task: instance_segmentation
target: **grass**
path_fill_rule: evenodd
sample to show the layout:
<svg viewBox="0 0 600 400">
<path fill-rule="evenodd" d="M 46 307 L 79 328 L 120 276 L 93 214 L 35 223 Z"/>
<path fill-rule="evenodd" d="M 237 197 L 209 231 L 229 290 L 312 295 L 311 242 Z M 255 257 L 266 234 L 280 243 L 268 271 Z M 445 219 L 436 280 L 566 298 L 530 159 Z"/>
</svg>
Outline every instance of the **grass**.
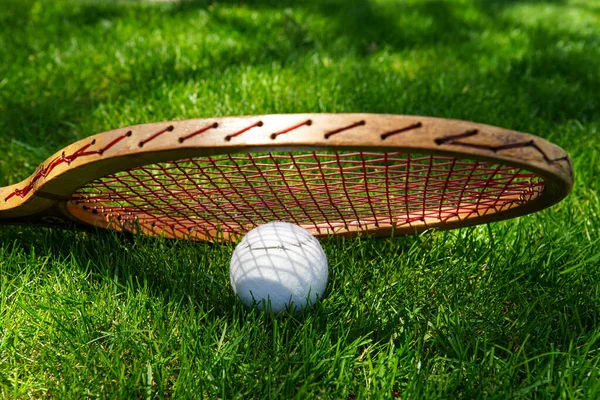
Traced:
<svg viewBox="0 0 600 400">
<path fill-rule="evenodd" d="M 48 155 L 75 140 L 100 131 L 143 122 L 225 115 L 295 112 L 370 112 L 416 114 L 473 120 L 538 134 L 570 151 L 576 171 L 576 186 L 567 200 L 541 213 L 487 226 L 384 240 L 339 240 L 323 243 L 332 269 L 328 293 L 321 305 L 299 318 L 277 318 L 244 309 L 229 289 L 228 264 L 233 247 L 124 236 L 100 231 L 87 233 L 20 227 L 0 227 L 0 396 L 4 398 L 233 398 L 237 397 L 412 398 L 597 398 L 600 394 L 600 184 L 600 106 L 597 99 L 600 92 L 600 9 L 594 0 L 320 1 L 200 1 L 183 2 L 0 0 L 0 184 L 13 184 L 28 176 Z"/>
</svg>

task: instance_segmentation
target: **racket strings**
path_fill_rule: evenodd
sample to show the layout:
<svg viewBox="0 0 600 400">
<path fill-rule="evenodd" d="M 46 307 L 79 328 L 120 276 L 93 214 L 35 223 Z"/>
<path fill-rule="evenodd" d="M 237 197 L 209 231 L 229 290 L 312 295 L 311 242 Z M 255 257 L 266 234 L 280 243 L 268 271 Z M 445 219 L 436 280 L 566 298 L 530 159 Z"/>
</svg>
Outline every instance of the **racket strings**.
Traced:
<svg viewBox="0 0 600 400">
<path fill-rule="evenodd" d="M 330 233 L 340 230 L 363 230 L 372 227 L 400 227 L 417 223 L 435 224 L 457 218 L 466 219 L 498 212 L 530 201 L 540 195 L 544 188 L 544 182 L 539 175 L 513 167 L 489 162 L 430 155 L 422 156 L 397 152 L 340 152 L 326 153 L 274 153 L 218 155 L 143 166 L 98 179 L 77 190 L 72 197 L 74 204 L 88 212 L 102 215 L 109 222 L 124 225 L 139 224 L 156 230 L 167 229 L 182 235 L 197 231 L 213 236 L 215 231 L 242 234 L 257 225 L 275 220 L 291 222 L 317 233 Z"/>
</svg>

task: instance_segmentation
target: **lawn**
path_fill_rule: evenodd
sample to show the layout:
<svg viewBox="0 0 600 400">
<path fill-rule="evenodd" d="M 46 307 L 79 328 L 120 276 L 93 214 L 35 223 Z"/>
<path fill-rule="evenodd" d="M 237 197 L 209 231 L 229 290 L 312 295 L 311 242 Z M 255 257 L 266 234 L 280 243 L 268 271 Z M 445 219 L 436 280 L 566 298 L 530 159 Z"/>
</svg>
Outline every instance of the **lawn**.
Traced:
<svg viewBox="0 0 600 400">
<path fill-rule="evenodd" d="M 485 226 L 387 239 L 330 240 L 323 243 L 330 265 L 330 283 L 325 299 L 303 316 L 278 318 L 245 309 L 229 288 L 228 268 L 233 246 L 125 236 L 103 231 L 81 232 L 0 226 L 0 398 L 389 398 L 600 398 L 600 4 L 595 0 L 429 0 L 284 1 L 268 0 L 156 2 L 92 0 L 0 0 L 0 185 L 13 184 L 28 176 L 47 156 L 75 140 L 116 127 L 148 122 L 229 115 L 300 112 L 361 112 L 411 114 L 471 120 L 535 134 L 558 144 L 571 154 L 576 174 L 575 189 L 562 203 L 536 214 Z"/>
</svg>

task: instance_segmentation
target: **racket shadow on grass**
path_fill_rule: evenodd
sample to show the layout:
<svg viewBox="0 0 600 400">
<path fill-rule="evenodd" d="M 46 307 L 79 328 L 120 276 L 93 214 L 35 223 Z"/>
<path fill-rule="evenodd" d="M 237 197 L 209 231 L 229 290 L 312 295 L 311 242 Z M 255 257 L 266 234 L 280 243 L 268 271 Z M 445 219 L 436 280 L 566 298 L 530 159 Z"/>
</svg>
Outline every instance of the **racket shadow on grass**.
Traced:
<svg viewBox="0 0 600 400">
<path fill-rule="evenodd" d="M 119 291 L 128 288 L 134 292 L 142 288 L 166 303 L 175 302 L 201 308 L 218 316 L 229 315 L 236 297 L 228 288 L 228 264 L 232 249 L 222 245 L 217 246 L 210 243 L 195 243 L 142 236 L 94 228 L 84 231 L 76 231 L 61 229 L 22 227 L 1 227 L 0 232 L 0 242 L 7 253 L 5 260 L 10 261 L 12 254 L 35 255 L 29 262 L 44 264 L 44 276 L 61 275 L 66 267 L 83 278 L 82 290 L 95 290 L 96 285 L 105 286 L 116 285 Z M 28 265 L 5 263 L 7 275 L 18 276 L 25 269 L 29 269 Z"/>
</svg>

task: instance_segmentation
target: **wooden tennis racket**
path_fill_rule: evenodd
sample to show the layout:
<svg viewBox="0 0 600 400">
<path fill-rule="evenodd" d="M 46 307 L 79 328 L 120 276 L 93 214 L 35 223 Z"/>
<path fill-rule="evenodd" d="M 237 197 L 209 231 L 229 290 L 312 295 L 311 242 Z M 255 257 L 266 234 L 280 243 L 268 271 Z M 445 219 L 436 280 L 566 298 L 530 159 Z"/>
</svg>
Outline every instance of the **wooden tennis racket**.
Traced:
<svg viewBox="0 0 600 400">
<path fill-rule="evenodd" d="M 117 129 L 95 135 L 72 144 L 47 159 L 30 177 L 19 183 L 0 189 L 0 223 L 93 226 L 137 233 L 195 240 L 234 241 L 255 226 L 275 219 L 301 225 L 316 236 L 353 235 L 363 232 L 384 236 L 412 233 L 433 227 L 446 229 L 495 221 L 523 215 L 551 206 L 566 196 L 573 185 L 573 171 L 570 158 L 564 150 L 536 136 L 473 122 L 414 116 L 367 114 L 289 114 L 214 118 L 145 124 Z"/>
</svg>

